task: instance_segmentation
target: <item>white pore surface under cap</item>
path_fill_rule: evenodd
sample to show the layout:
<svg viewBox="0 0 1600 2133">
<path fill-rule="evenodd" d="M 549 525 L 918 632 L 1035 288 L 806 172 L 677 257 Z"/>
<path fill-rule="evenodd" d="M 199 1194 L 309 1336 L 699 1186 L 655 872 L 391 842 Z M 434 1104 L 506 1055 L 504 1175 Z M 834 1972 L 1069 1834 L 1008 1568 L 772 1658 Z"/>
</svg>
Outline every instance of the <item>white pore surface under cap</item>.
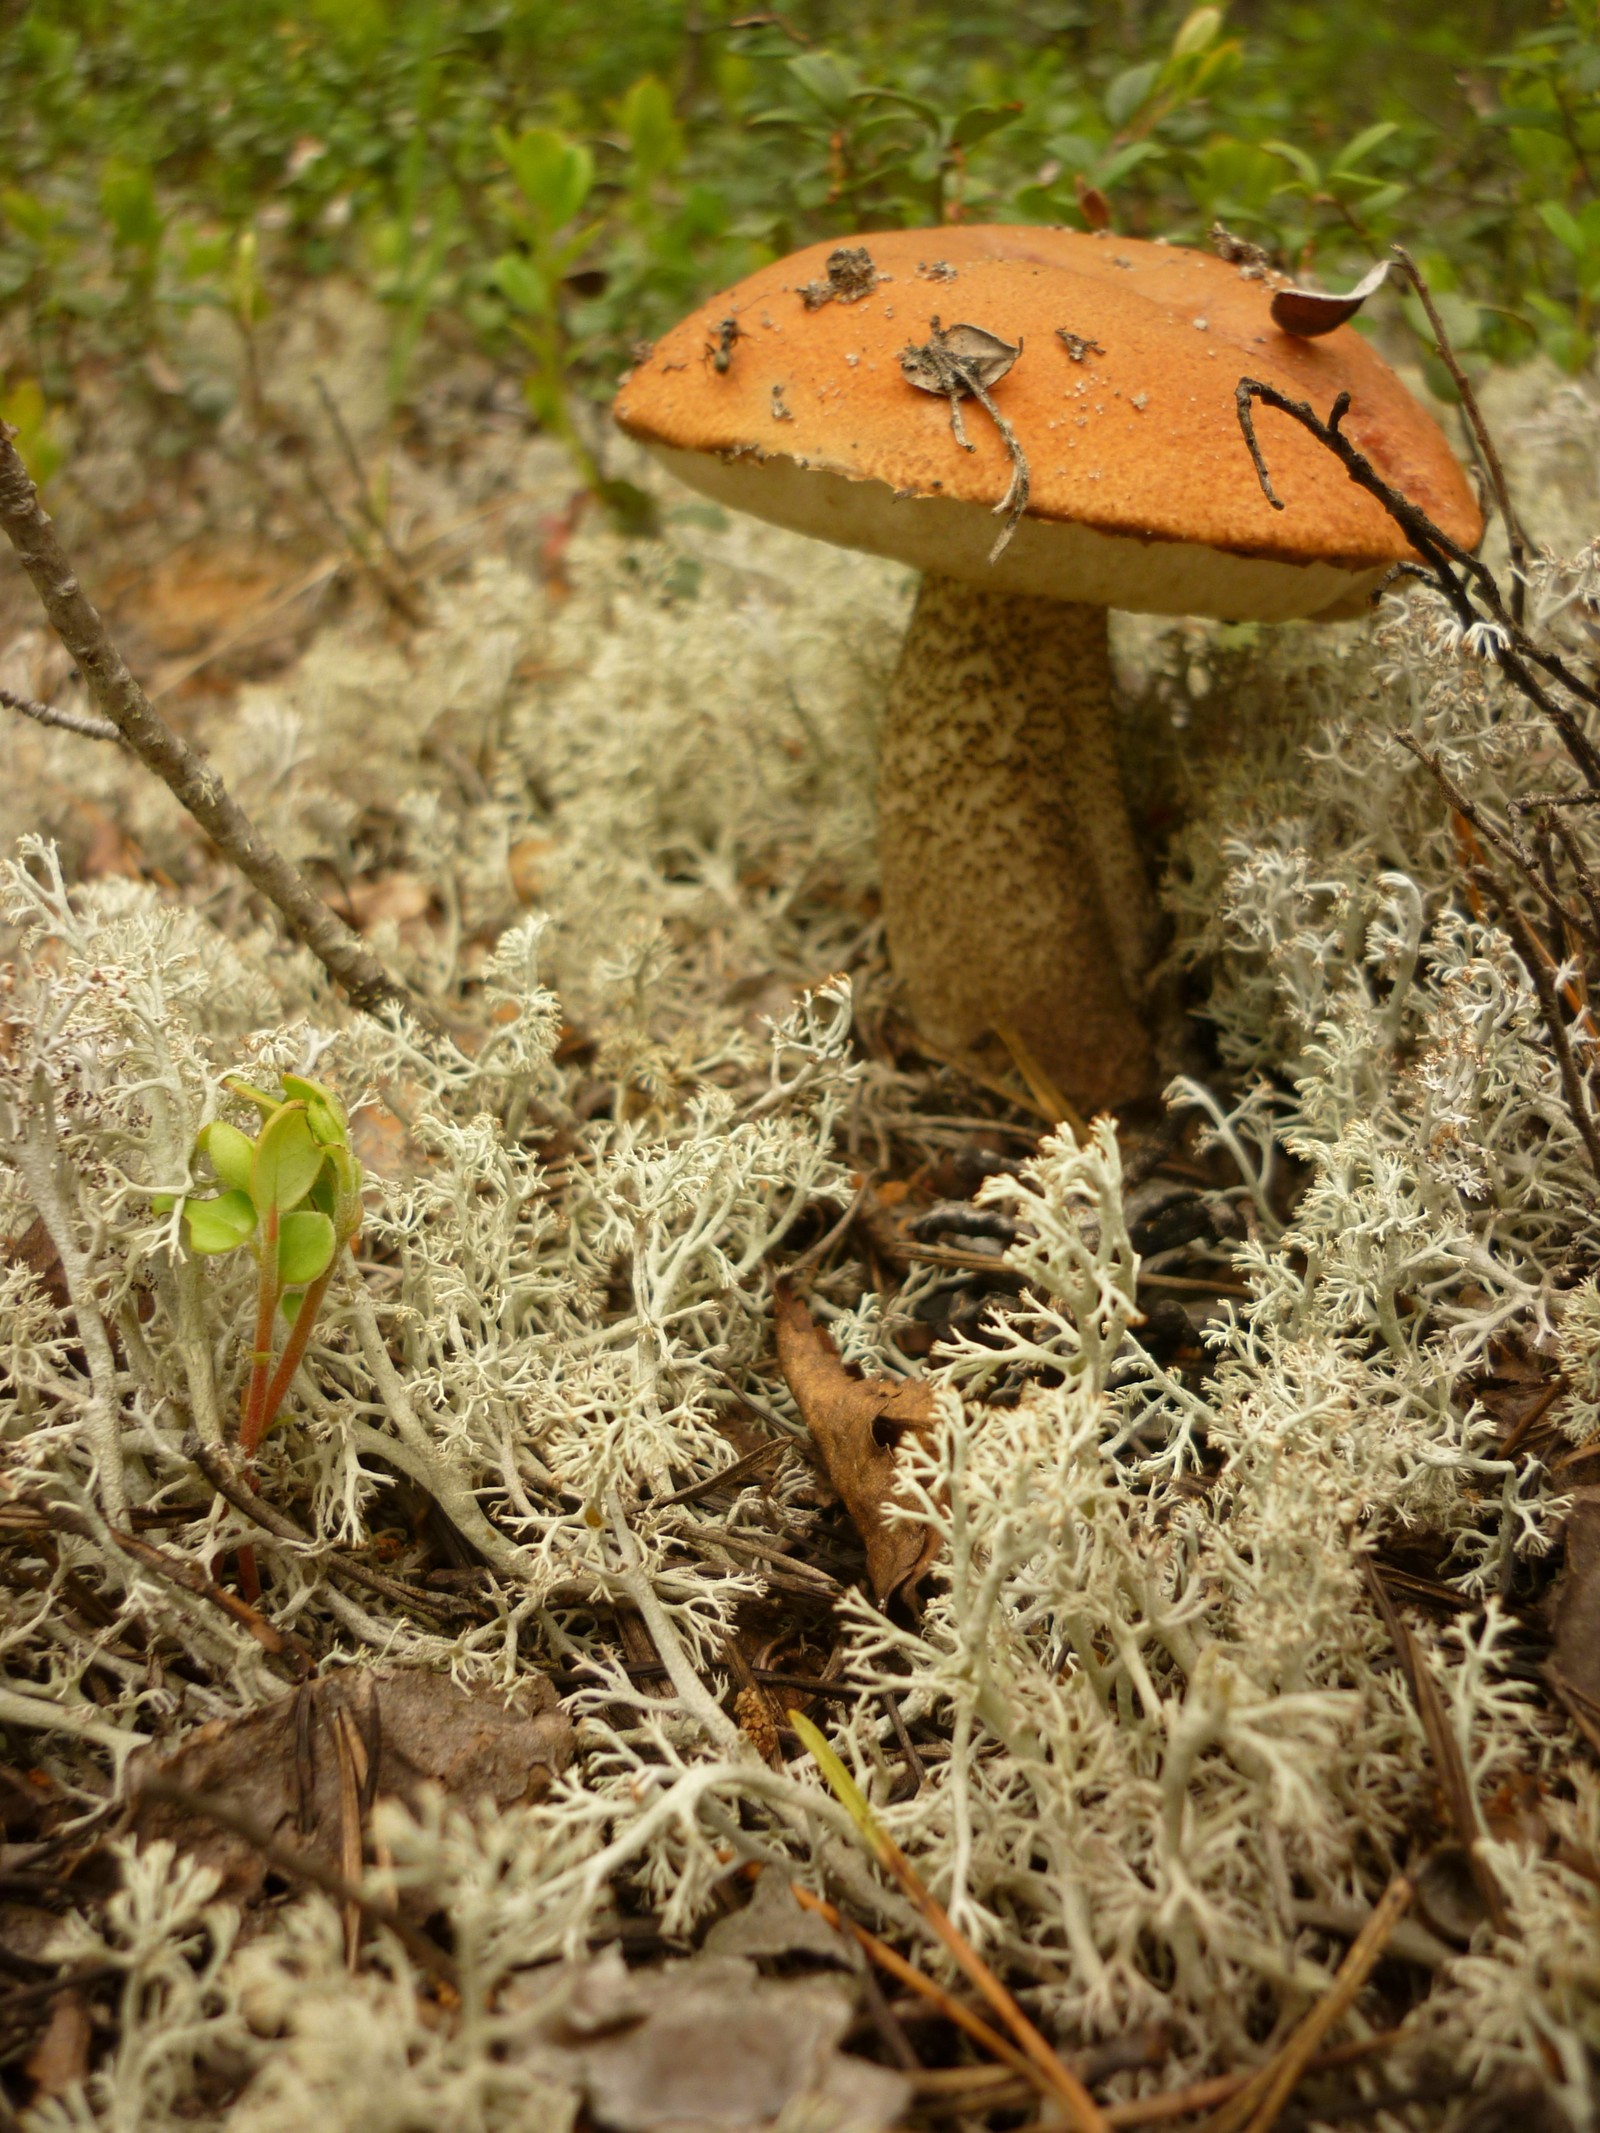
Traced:
<svg viewBox="0 0 1600 2133">
<path fill-rule="evenodd" d="M 1001 525 L 992 513 L 975 505 L 935 497 L 899 495 L 880 482 L 854 478 L 779 454 L 722 456 L 652 443 L 651 451 L 677 477 L 722 504 L 825 541 L 902 561 L 920 570 L 1004 591 L 1159 614 L 1212 616 L 1232 620 L 1280 621 L 1317 616 L 1336 606 L 1350 613 L 1386 573 L 1387 566 L 1347 569 L 1327 560 L 1299 564 L 1235 554 L 1196 544 L 1108 534 L 1075 522 L 1022 518 L 1007 548 L 993 565 L 987 560 Z"/>
</svg>

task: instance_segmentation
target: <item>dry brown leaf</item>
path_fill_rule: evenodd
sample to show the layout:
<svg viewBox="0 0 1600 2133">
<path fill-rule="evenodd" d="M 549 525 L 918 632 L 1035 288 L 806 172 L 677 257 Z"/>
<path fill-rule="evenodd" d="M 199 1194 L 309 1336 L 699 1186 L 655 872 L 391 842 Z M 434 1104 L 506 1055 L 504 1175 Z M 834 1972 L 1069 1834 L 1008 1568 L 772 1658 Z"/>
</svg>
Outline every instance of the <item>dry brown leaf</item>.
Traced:
<svg viewBox="0 0 1600 2133">
<path fill-rule="evenodd" d="M 774 1302 L 778 1361 L 835 1488 L 866 1546 L 869 1580 L 880 1604 L 899 1593 L 914 1602 L 916 1587 L 938 1551 L 938 1538 L 928 1527 L 896 1517 L 899 1439 L 907 1432 L 926 1436 L 936 1419 L 934 1389 L 923 1381 L 864 1376 L 840 1360 L 835 1344 L 785 1282 L 777 1285 Z"/>
<path fill-rule="evenodd" d="M 506 1989 L 501 2010 L 528 2013 L 516 2026 L 514 2053 L 534 2070 L 581 2091 L 592 2123 L 613 2133 L 763 2133 L 780 2123 L 820 2122 L 836 2133 L 884 2133 L 899 2122 L 912 2097 L 906 2077 L 837 2049 L 854 2013 L 854 1995 L 841 1980 L 807 1978 L 763 1979 L 749 1961 L 712 1954 L 630 1973 L 615 1946 L 595 1959 L 526 1973 Z"/>
<path fill-rule="evenodd" d="M 705 1951 L 710 1955 L 757 1960 L 802 1956 L 834 1968 L 859 1969 L 861 1960 L 855 1944 L 824 1921 L 816 1912 L 804 1910 L 794 1897 L 786 1873 L 772 1866 L 761 1867 L 745 1907 L 717 1920 L 705 1935 Z"/>
<path fill-rule="evenodd" d="M 1573 1490 L 1573 1505 L 1565 1526 L 1566 1566 L 1553 1591 L 1549 1605 L 1554 1645 L 1553 1658 L 1564 1684 L 1600 1712 L 1600 1488 L 1586 1486 Z"/>
<path fill-rule="evenodd" d="M 348 1786 L 349 1753 L 342 1768 L 337 1742 L 352 1728 L 364 1751 L 356 1760 L 364 1809 L 385 1796 L 415 1808 L 426 1785 L 469 1807 L 484 1800 L 504 1808 L 541 1798 L 573 1752 L 573 1731 L 548 1680 L 536 1675 L 520 1709 L 507 1709 L 498 1697 L 472 1694 L 440 1675 L 394 1668 L 337 1672 L 238 1718 L 214 1720 L 200 1727 L 170 1755 L 134 1759 L 132 1828 L 142 1840 L 165 1838 L 223 1875 L 222 1894 L 245 1905 L 258 1901 L 269 1870 L 259 1854 L 242 1838 L 167 1801 L 137 1799 L 141 1777 L 157 1774 L 192 1792 L 217 1797 L 265 1833 L 335 1870 L 348 1873 L 348 1814 L 341 1809 L 341 1776 Z"/>
<path fill-rule="evenodd" d="M 546 863 L 555 848 L 555 840 L 545 837 L 527 836 L 512 845 L 507 855 L 507 869 L 512 889 L 520 905 L 531 906 L 540 902 L 544 893 L 544 878 Z"/>
<path fill-rule="evenodd" d="M 93 2023 L 86 1994 L 69 1987 L 55 1997 L 46 2023 L 25 2064 L 25 2072 L 34 2084 L 34 2103 L 62 2095 L 87 2080 Z"/>
<path fill-rule="evenodd" d="M 391 920 L 400 925 L 427 916 L 433 895 L 427 883 L 415 874 L 397 871 L 350 883 L 347 894 L 347 901 L 357 928 L 365 933 L 384 920 Z"/>
</svg>

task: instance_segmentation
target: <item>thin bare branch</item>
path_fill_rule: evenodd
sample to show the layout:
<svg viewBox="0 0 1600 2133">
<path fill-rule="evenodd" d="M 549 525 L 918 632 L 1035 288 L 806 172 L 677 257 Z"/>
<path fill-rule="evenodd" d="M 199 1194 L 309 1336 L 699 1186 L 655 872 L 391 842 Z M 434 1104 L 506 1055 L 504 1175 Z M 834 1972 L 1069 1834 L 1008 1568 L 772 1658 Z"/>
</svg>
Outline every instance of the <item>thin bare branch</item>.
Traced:
<svg viewBox="0 0 1600 2133">
<path fill-rule="evenodd" d="M 1274 386 L 1255 379 L 1240 378 L 1235 393 L 1239 424 L 1265 495 L 1277 510 L 1285 506 L 1274 490 L 1254 426 L 1253 403 L 1257 401 L 1297 421 L 1340 461 L 1350 479 L 1378 500 L 1424 560 L 1464 629 L 1488 620 L 1497 625 L 1492 654 L 1505 676 L 1552 723 L 1589 786 L 1600 791 L 1600 753 L 1569 706 L 1549 694 L 1532 670 L 1536 666 L 1584 702 L 1600 707 L 1600 689 L 1585 681 L 1555 655 L 1532 643 L 1507 607 L 1492 572 L 1382 477 L 1340 428 L 1351 402 L 1348 393 L 1338 395 L 1325 422 L 1307 403 L 1294 400 Z M 1474 608 L 1466 580 L 1482 601 L 1487 617 Z"/>
<path fill-rule="evenodd" d="M 1391 245 L 1392 254 L 1417 293 L 1434 336 L 1436 350 L 1452 379 L 1481 458 L 1506 533 L 1512 574 L 1511 611 L 1517 623 L 1523 622 L 1526 590 L 1525 566 L 1530 544 L 1510 496 L 1504 470 L 1471 383 L 1457 357 L 1426 280 L 1405 247 L 1398 243 Z"/>
<path fill-rule="evenodd" d="M 0 688 L 0 704 L 42 725 L 74 733 L 87 738 L 120 742 L 123 737 L 119 728 L 112 722 L 92 714 L 55 706 Z"/>
<path fill-rule="evenodd" d="M 1559 1071 L 1565 1103 L 1587 1152 L 1592 1169 L 1600 1182 L 1600 1131 L 1588 1102 L 1548 960 L 1526 919 L 1487 869 L 1474 870 L 1480 887 L 1492 897 L 1534 985 Z"/>
<path fill-rule="evenodd" d="M 286 1877 L 310 1884 L 394 1934 L 417 1964 L 454 1991 L 460 1985 L 454 1961 L 392 1905 L 369 1896 L 361 1886 L 314 1858 L 283 1844 L 228 1802 L 194 1791 L 152 1771 L 138 1780 L 140 1797 L 170 1805 L 227 1830 L 255 1850 L 268 1866 Z"/>
<path fill-rule="evenodd" d="M 158 776 L 222 852 L 277 910 L 293 936 L 309 948 L 356 1006 L 371 1013 L 399 1006 L 431 1030 L 440 1027 L 431 1010 L 381 964 L 317 894 L 299 870 L 267 842 L 231 796 L 213 767 L 158 715 L 113 642 L 100 615 L 87 598 L 12 441 L 15 432 L 0 423 L 0 522 L 32 583 L 51 626 L 81 672 L 97 707 L 135 755 Z"/>
</svg>

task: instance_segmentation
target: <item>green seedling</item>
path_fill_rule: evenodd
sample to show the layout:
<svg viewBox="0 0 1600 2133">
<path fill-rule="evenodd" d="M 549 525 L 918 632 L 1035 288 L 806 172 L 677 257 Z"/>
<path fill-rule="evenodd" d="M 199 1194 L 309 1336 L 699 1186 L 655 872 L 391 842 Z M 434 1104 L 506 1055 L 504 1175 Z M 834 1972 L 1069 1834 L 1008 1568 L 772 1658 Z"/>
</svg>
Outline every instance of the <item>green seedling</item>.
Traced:
<svg viewBox="0 0 1600 2133">
<path fill-rule="evenodd" d="M 208 1160 L 220 1189 L 214 1196 L 185 1198 L 182 1214 L 189 1246 L 197 1254 L 211 1257 L 246 1248 L 257 1261 L 258 1278 L 251 1367 L 243 1399 L 239 1443 L 247 1458 L 253 1458 L 275 1421 L 305 1350 L 341 1253 L 353 1245 L 361 1226 L 361 1169 L 349 1147 L 348 1121 L 336 1097 L 320 1083 L 287 1073 L 277 1094 L 232 1078 L 226 1086 L 261 1112 L 261 1130 L 253 1137 L 225 1120 L 213 1121 L 197 1137 L 195 1154 Z M 280 1316 L 288 1330 L 274 1362 L 274 1333 Z M 175 1204 L 168 1198 L 158 1203 L 158 1212 Z"/>
</svg>

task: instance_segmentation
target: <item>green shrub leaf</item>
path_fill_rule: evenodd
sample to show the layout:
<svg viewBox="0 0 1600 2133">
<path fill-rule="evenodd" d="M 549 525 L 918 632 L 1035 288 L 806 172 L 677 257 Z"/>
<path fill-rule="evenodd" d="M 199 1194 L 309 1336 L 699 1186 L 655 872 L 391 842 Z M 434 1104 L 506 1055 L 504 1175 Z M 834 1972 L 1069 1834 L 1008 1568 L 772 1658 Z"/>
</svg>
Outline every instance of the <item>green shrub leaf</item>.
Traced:
<svg viewBox="0 0 1600 2133">
<path fill-rule="evenodd" d="M 215 1255 L 233 1250 L 246 1242 L 255 1230 L 257 1219 L 256 1210 L 248 1192 L 232 1189 L 213 1199 L 188 1199 L 183 1210 L 191 1249 L 201 1255 Z"/>
<path fill-rule="evenodd" d="M 319 1279 L 331 1264 L 337 1245 L 334 1224 L 325 1213 L 302 1210 L 283 1215 L 280 1219 L 277 1253 L 277 1268 L 280 1281 L 289 1286 L 301 1286 Z"/>
<path fill-rule="evenodd" d="M 282 1104 L 267 1122 L 255 1146 L 250 1191 L 256 1207 L 263 1215 L 270 1208 L 291 1209 L 308 1195 L 324 1162 L 323 1150 L 313 1141 L 303 1104 Z"/>
</svg>

